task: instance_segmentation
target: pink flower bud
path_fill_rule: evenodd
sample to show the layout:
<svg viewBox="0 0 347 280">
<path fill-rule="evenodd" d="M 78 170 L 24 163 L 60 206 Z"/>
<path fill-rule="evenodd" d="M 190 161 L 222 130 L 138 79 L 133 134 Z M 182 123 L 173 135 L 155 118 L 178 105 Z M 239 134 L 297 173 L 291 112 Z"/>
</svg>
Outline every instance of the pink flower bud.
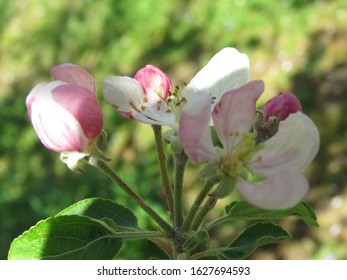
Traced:
<svg viewBox="0 0 347 280">
<path fill-rule="evenodd" d="M 88 83 L 87 87 L 73 83 L 74 75 L 70 70 L 70 83 L 61 80 L 55 81 L 48 83 L 42 83 L 33 88 L 26 99 L 26 104 L 29 116 L 36 132 L 39 138 L 45 147 L 56 152 L 68 152 L 72 151 L 81 152 L 87 152 L 101 131 L 103 125 L 103 121 L 101 108 L 95 93 L 91 91 L 92 87 Z M 83 77 L 90 79 L 90 75 L 82 69 L 74 65 L 68 64 L 59 66 L 59 72 L 63 73 L 64 69 L 71 70 L 72 67 L 80 75 L 79 80 L 81 82 Z"/>
<path fill-rule="evenodd" d="M 146 92 L 148 87 L 149 88 L 153 90 L 160 96 L 165 100 L 167 99 L 169 93 L 172 89 L 172 85 L 171 81 L 167 75 L 162 71 L 158 68 L 152 65 L 147 65 L 136 72 L 134 79 L 138 81 Z"/>
<path fill-rule="evenodd" d="M 262 110 L 265 118 L 265 121 L 268 121 L 271 116 L 277 117 L 279 121 L 285 120 L 289 115 L 289 114 L 299 112 L 297 111 L 302 111 L 302 107 L 300 102 L 297 98 L 296 96 L 291 93 L 280 93 L 279 95 L 271 99 L 262 106 Z"/>
</svg>

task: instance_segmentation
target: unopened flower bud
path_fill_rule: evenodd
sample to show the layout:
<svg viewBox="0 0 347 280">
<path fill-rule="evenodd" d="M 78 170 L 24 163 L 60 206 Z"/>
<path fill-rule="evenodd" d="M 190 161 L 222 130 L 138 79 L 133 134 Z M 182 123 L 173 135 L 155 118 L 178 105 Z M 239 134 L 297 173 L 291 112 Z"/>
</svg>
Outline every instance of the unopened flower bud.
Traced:
<svg viewBox="0 0 347 280">
<path fill-rule="evenodd" d="M 297 98 L 296 96 L 291 93 L 280 93 L 279 95 L 271 99 L 262 106 L 262 111 L 264 115 L 265 119 L 265 121 L 268 121 L 270 117 L 277 117 L 279 122 L 280 121 L 285 120 L 288 116 L 289 114 L 299 112 L 297 111 L 302 111 L 302 107 L 300 102 Z"/>
<path fill-rule="evenodd" d="M 36 132 L 39 138 L 46 148 L 56 152 L 71 152 L 88 153 L 92 147 L 96 139 L 100 133 L 103 125 L 103 121 L 101 108 L 95 93 L 91 91 L 93 87 L 91 83 L 87 83 L 86 87 L 82 86 L 84 80 L 90 80 L 90 76 L 87 72 L 75 65 L 67 64 L 54 69 L 55 78 L 59 80 L 48 83 L 43 83 L 36 86 L 29 94 L 26 99 L 26 104 L 29 116 Z"/>
<path fill-rule="evenodd" d="M 140 83 L 143 88 L 145 92 L 149 88 L 156 92 L 162 99 L 166 100 L 169 94 L 169 93 L 172 89 L 172 84 L 170 79 L 169 78 L 163 71 L 156 67 L 152 65 L 147 65 L 136 72 L 134 79 L 136 80 Z"/>
</svg>

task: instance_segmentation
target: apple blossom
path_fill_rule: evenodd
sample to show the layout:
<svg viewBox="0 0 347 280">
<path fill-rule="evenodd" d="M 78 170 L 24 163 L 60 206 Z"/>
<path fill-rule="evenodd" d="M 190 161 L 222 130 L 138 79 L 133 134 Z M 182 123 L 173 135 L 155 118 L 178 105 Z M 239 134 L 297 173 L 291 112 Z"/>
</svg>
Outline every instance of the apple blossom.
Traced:
<svg viewBox="0 0 347 280">
<path fill-rule="evenodd" d="M 185 152 L 190 159 L 195 162 L 203 162 L 216 163 L 223 178 L 234 178 L 236 187 L 245 200 L 259 208 L 272 209 L 284 209 L 293 206 L 301 200 L 308 190 L 309 186 L 306 178 L 301 174 L 317 154 L 319 146 L 319 133 L 311 119 L 300 111 L 290 114 L 284 119 L 279 122 L 277 132 L 269 138 L 262 141 L 257 141 L 257 131 L 253 125 L 256 118 L 256 102 L 264 90 L 264 85 L 262 81 L 252 81 L 240 87 L 226 92 L 212 110 L 212 117 L 218 137 L 223 148 L 215 148 L 212 141 L 209 123 L 211 116 L 212 99 L 208 94 L 202 93 L 191 96 L 183 110 L 180 121 L 179 136 Z"/>
<path fill-rule="evenodd" d="M 51 73 L 55 81 L 47 83 L 41 83 L 34 87 L 26 98 L 26 104 L 29 116 L 35 130 L 39 138 L 45 147 L 56 152 L 72 152 L 87 153 L 97 137 L 100 133 L 103 125 L 103 121 L 101 108 L 96 96 L 96 89 L 94 80 L 90 74 L 83 69 L 73 64 L 62 64 L 52 68 Z"/>
<path fill-rule="evenodd" d="M 140 121 L 144 123 L 157 125 L 164 124 L 170 126 L 174 126 L 174 116 L 172 115 L 165 101 L 171 88 L 171 82 L 167 76 L 159 69 L 152 65 L 143 68 L 138 71 L 134 79 L 126 76 L 112 76 L 103 80 L 103 91 L 104 99 L 110 104 L 115 107 L 120 114 L 126 117 Z"/>
<path fill-rule="evenodd" d="M 215 55 L 194 77 L 183 90 L 176 88 L 173 92 L 171 89 L 171 83 L 168 77 L 159 69 L 151 65 L 139 70 L 134 79 L 129 77 L 119 76 L 113 76 L 105 79 L 103 83 L 103 92 L 105 100 L 116 108 L 118 112 L 125 116 L 148 124 L 165 125 L 177 129 L 178 125 L 178 121 L 183 107 L 189 98 L 193 95 L 202 92 L 207 92 L 217 103 L 224 92 L 231 90 L 249 81 L 249 61 L 246 55 L 233 48 L 224 48 Z"/>
</svg>

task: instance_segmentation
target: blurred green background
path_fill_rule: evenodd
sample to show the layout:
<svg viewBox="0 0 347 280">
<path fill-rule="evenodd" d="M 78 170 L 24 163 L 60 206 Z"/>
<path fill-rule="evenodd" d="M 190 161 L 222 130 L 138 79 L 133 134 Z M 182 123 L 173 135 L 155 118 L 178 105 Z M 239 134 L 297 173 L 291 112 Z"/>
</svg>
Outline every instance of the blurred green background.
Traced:
<svg viewBox="0 0 347 280">
<path fill-rule="evenodd" d="M 261 102 L 282 91 L 293 91 L 301 101 L 305 112 L 316 122 L 321 134 L 321 147 L 317 158 L 305 172 L 311 183 L 310 193 L 304 199 L 315 208 L 320 228 L 311 229 L 293 217 L 279 221 L 294 235 L 291 241 L 260 248 L 249 259 L 315 259 L 330 258 L 347 259 L 347 195 L 346 180 L 347 158 L 347 6 L 344 0 L 311 1 L 307 0 L 270 1 L 266 0 L 179 0 L 167 1 L 145 0 L 59 0 L 0 0 L 0 209 L 0 259 L 6 259 L 9 246 L 13 239 L 41 219 L 45 219 L 73 203 L 84 198 L 96 196 L 114 199 L 135 210 L 143 227 L 152 228 L 147 218 L 111 181 L 96 170 L 89 168 L 87 175 L 72 173 L 59 159 L 59 155 L 45 149 L 36 136 L 27 115 L 24 98 L 37 83 L 51 80 L 49 70 L 54 65 L 69 62 L 76 64 L 88 70 L 97 80 L 98 95 L 104 111 L 104 127 L 109 136 L 108 154 L 112 159 L 111 164 L 123 179 L 137 190 L 159 212 L 166 216 L 152 135 L 151 127 L 121 118 L 101 99 L 101 80 L 110 75 L 122 75 L 133 76 L 137 69 L 152 63 L 167 72 L 175 85 L 184 85 L 217 52 L 224 47 L 232 46 L 249 55 L 253 79 L 264 79 L 267 90 Z M 152 256 L 163 257 L 160 251 L 153 250 L 149 242 L 127 242 L 119 257 L 125 259 L 140 259 Z M 185 202 L 188 207 L 199 186 L 195 184 L 196 166 L 190 164 L 186 175 Z M 227 243 L 236 233 L 232 228 L 227 227 L 215 233 L 215 237 Z M 224 198 L 214 212 L 218 214 L 229 200 Z"/>
</svg>

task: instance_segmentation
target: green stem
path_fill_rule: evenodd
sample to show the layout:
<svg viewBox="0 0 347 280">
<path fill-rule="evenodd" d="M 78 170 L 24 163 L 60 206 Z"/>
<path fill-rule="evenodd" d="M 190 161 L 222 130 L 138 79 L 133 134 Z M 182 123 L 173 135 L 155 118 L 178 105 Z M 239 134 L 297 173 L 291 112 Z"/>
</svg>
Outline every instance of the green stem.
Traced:
<svg viewBox="0 0 347 280">
<path fill-rule="evenodd" d="M 185 167 L 188 159 L 186 155 L 183 152 L 179 154 L 175 154 L 174 159 L 175 172 L 174 191 L 174 226 L 175 230 L 181 230 L 181 228 L 183 221 L 183 209 L 182 196 L 183 180 Z"/>
<path fill-rule="evenodd" d="M 171 187 L 167 168 L 166 161 L 166 156 L 164 150 L 162 135 L 161 130 L 161 126 L 157 125 L 152 125 L 155 137 L 157 152 L 160 169 L 162 177 L 162 183 L 163 191 L 166 197 L 167 202 L 170 215 L 171 219 L 173 219 L 174 212 L 174 208 L 173 204 L 174 204 L 172 188 Z"/>
<path fill-rule="evenodd" d="M 170 238 L 173 238 L 175 235 L 173 228 L 154 211 L 150 206 L 145 203 L 143 199 L 132 190 L 108 165 L 103 161 L 97 158 L 91 156 L 86 160 L 90 165 L 94 166 L 100 170 L 113 180 L 114 182 L 118 184 L 121 189 L 126 192 L 129 196 L 131 198 L 151 217 L 155 220 L 157 224 L 161 227 Z"/>
<path fill-rule="evenodd" d="M 195 216 L 199 209 L 202 203 L 213 186 L 215 185 L 216 181 L 213 177 L 212 179 L 206 179 L 203 187 L 200 192 L 196 198 L 187 215 L 183 224 L 183 231 L 188 231 L 191 229 L 192 223 L 195 217 Z"/>
<path fill-rule="evenodd" d="M 214 196 L 210 196 L 201 208 L 200 210 L 193 221 L 191 228 L 195 231 L 198 230 L 200 226 L 207 214 L 215 205 L 218 199 L 218 198 Z"/>
<path fill-rule="evenodd" d="M 176 259 L 183 251 L 182 247 L 185 240 L 183 230 L 182 232 L 183 214 L 182 189 L 183 189 L 183 180 L 185 168 L 188 159 L 184 152 L 174 155 L 175 178 L 174 183 L 174 222 L 175 238 L 173 241 L 173 258 Z"/>
</svg>

